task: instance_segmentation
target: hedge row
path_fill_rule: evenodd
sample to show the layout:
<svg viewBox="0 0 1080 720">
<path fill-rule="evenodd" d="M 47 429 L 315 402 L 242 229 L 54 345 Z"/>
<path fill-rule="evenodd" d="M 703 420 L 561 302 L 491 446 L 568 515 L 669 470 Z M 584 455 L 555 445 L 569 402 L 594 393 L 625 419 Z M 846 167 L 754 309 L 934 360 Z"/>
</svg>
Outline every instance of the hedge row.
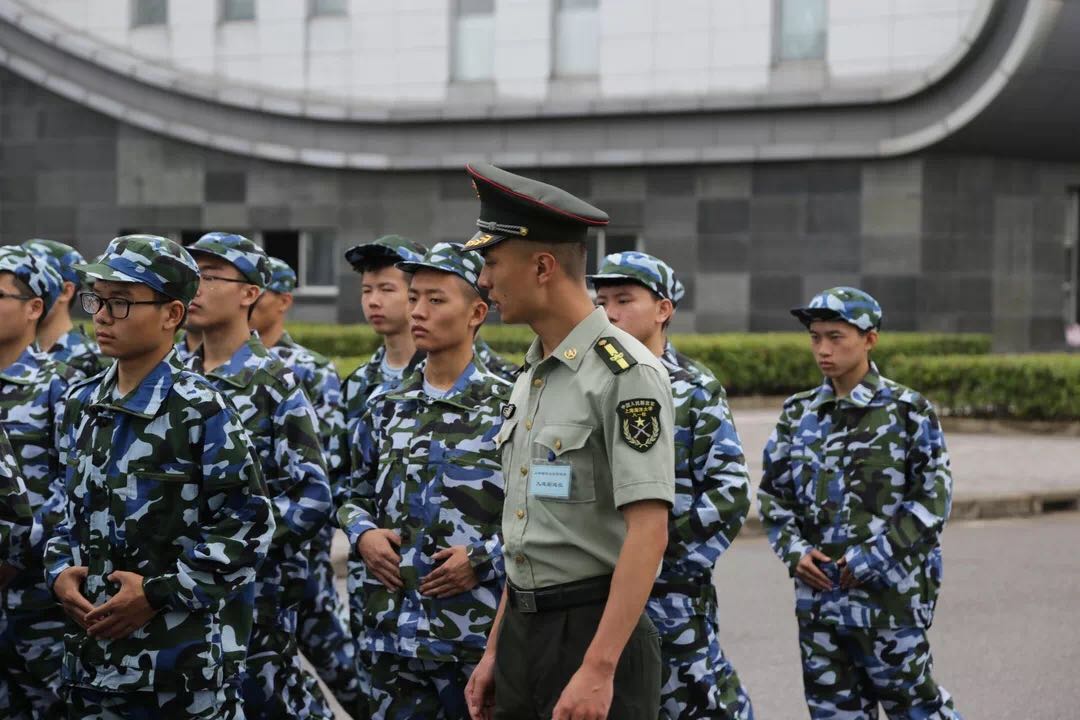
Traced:
<svg viewBox="0 0 1080 720">
<path fill-rule="evenodd" d="M 918 390 L 933 401 L 942 415 L 1032 421 L 1080 421 L 1080 353 L 1051 355 L 993 356 L 951 355 L 931 357 L 893 355 L 888 360 L 888 377 Z M 820 375 L 792 363 L 788 367 L 794 372 L 803 373 L 801 385 L 779 374 L 779 368 L 765 364 L 759 365 L 757 374 L 748 371 L 738 379 L 743 385 L 728 383 L 729 394 L 783 395 L 811 387 L 820 382 Z M 337 357 L 338 370 L 344 375 L 356 368 L 367 357 Z M 737 364 L 728 361 L 726 368 Z M 775 361 L 776 356 L 763 356 Z M 520 362 L 520 355 L 512 358 Z"/>
<path fill-rule="evenodd" d="M 935 403 L 943 414 L 962 417 L 993 418 L 1035 421 L 1080 421 L 1080 354 L 1045 354 L 1041 355 L 998 355 L 982 357 L 963 356 L 919 357 L 896 357 L 891 364 L 890 377 L 921 392 Z"/>
</svg>

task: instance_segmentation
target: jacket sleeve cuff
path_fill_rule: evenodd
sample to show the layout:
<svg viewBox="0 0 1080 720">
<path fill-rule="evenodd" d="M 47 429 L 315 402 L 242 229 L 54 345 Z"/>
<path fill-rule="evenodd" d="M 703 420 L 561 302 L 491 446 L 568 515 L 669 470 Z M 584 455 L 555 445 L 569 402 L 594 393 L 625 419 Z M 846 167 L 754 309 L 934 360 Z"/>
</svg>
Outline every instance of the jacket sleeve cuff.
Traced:
<svg viewBox="0 0 1080 720">
<path fill-rule="evenodd" d="M 157 577 L 144 578 L 142 586 L 145 595 L 152 608 L 159 610 L 169 607 L 176 591 L 176 575 L 162 575 Z"/>
</svg>

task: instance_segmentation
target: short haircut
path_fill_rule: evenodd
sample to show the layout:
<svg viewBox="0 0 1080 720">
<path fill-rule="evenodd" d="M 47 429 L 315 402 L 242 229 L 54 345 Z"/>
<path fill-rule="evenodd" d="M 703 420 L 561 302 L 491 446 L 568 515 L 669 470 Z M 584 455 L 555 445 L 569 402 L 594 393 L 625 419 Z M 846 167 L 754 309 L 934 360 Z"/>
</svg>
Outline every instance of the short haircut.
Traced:
<svg viewBox="0 0 1080 720">
<path fill-rule="evenodd" d="M 559 243 L 539 243 L 538 251 L 547 252 L 553 255 L 565 274 L 572 279 L 584 279 L 586 273 L 587 255 L 587 248 L 584 242 L 561 242 Z"/>
</svg>

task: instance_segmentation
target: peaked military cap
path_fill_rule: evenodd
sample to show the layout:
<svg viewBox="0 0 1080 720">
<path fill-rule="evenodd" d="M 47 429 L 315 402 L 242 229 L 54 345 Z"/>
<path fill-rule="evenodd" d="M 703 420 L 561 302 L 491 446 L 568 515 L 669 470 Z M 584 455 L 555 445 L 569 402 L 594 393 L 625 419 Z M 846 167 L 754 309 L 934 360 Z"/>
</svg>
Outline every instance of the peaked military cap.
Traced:
<svg viewBox="0 0 1080 720">
<path fill-rule="evenodd" d="M 85 260 L 78 250 L 64 243 L 51 240 L 34 238 L 21 243 L 24 247 L 44 258 L 60 274 L 64 281 L 79 285 L 80 279 L 78 272 L 73 269 L 75 264 L 85 264 Z"/>
<path fill-rule="evenodd" d="M 361 273 L 375 265 L 383 266 L 397 263 L 419 261 L 424 255 L 428 248 L 419 243 L 399 235 L 392 234 L 380 237 L 372 242 L 354 246 L 345 253 L 345 257 L 355 271 Z"/>
<path fill-rule="evenodd" d="M 606 255 L 597 273 L 587 277 L 594 285 L 634 282 L 642 285 L 660 297 L 668 299 L 676 306 L 685 294 L 685 287 L 676 277 L 674 271 L 667 263 L 649 254 L 633 251 L 628 251 Z"/>
<path fill-rule="evenodd" d="M 397 264 L 398 268 L 407 273 L 414 273 L 421 269 L 429 269 L 454 274 L 460 277 L 470 284 L 477 292 L 483 294 L 477 283 L 485 262 L 478 252 L 464 249 L 463 245 L 459 243 L 442 242 L 435 245 L 418 261 L 401 262 Z"/>
<path fill-rule="evenodd" d="M 10 272 L 19 280 L 29 287 L 34 296 L 42 299 L 44 307 L 43 315 L 48 314 L 63 290 L 63 278 L 48 262 L 37 254 L 22 246 L 11 245 L 0 247 L 0 272 Z"/>
<path fill-rule="evenodd" d="M 186 307 L 195 296 L 199 283 L 199 269 L 191 254 L 179 244 L 164 237 L 149 235 L 130 235 L 114 238 L 94 264 L 75 265 L 75 269 L 91 280 L 141 283 L 166 296 L 181 301 Z"/>
<path fill-rule="evenodd" d="M 267 290 L 278 293 L 290 293 L 294 291 L 298 283 L 297 275 L 293 268 L 287 263 L 279 258 L 269 257 L 268 259 L 271 275 L 270 281 L 266 287 Z"/>
<path fill-rule="evenodd" d="M 842 320 L 864 331 L 879 328 L 882 321 L 883 313 L 880 304 L 869 294 L 856 288 L 840 286 L 826 290 L 813 297 L 807 306 L 792 309 L 791 313 L 807 327 L 815 320 Z"/>
<path fill-rule="evenodd" d="M 202 254 L 221 258 L 236 267 L 246 281 L 261 288 L 266 288 L 272 279 L 268 255 L 260 246 L 242 235 L 222 232 L 209 232 L 187 248 L 192 255 Z"/>
<path fill-rule="evenodd" d="M 584 242 L 589 227 L 606 226 L 609 221 L 608 215 L 601 210 L 557 187 L 506 171 L 486 163 L 475 163 L 466 166 L 481 203 L 480 216 L 476 223 L 479 230 L 464 246 L 469 250 L 479 250 L 490 247 L 506 239 L 515 238 L 551 243 L 560 242 Z"/>
</svg>

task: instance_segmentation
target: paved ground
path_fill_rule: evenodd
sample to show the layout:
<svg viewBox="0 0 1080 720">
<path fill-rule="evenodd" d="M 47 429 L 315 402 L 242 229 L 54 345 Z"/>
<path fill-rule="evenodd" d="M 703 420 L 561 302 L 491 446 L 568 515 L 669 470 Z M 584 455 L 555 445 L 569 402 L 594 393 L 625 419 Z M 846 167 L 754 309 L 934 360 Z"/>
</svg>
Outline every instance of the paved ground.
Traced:
<svg viewBox="0 0 1080 720">
<path fill-rule="evenodd" d="M 1080 664 L 1080 552 L 1080 514 L 1072 513 L 1016 520 L 973 521 L 950 524 L 944 536 L 945 585 L 931 639 L 936 661 L 935 677 L 953 694 L 967 720 L 997 720 L 1003 718 L 1037 718 L 1041 720 L 1076 720 L 1080 715 L 1080 689 L 1076 669 Z M 803 703 L 790 580 L 762 537 L 740 538 L 719 564 L 716 576 L 720 599 L 721 642 L 751 694 L 759 720 L 799 720 L 807 717 Z"/>
<path fill-rule="evenodd" d="M 992 435 L 946 432 L 946 442 L 949 450 L 954 480 L 954 498 L 961 499 L 975 497 L 1009 495 L 1041 491 L 1080 490 L 1080 471 L 1075 460 L 1080 456 L 1080 438 L 1064 436 L 1020 434 Z M 736 423 L 750 467 L 751 481 L 755 488 L 760 481 L 762 452 L 779 414 L 777 410 L 736 410 L 734 414 Z"/>
</svg>

